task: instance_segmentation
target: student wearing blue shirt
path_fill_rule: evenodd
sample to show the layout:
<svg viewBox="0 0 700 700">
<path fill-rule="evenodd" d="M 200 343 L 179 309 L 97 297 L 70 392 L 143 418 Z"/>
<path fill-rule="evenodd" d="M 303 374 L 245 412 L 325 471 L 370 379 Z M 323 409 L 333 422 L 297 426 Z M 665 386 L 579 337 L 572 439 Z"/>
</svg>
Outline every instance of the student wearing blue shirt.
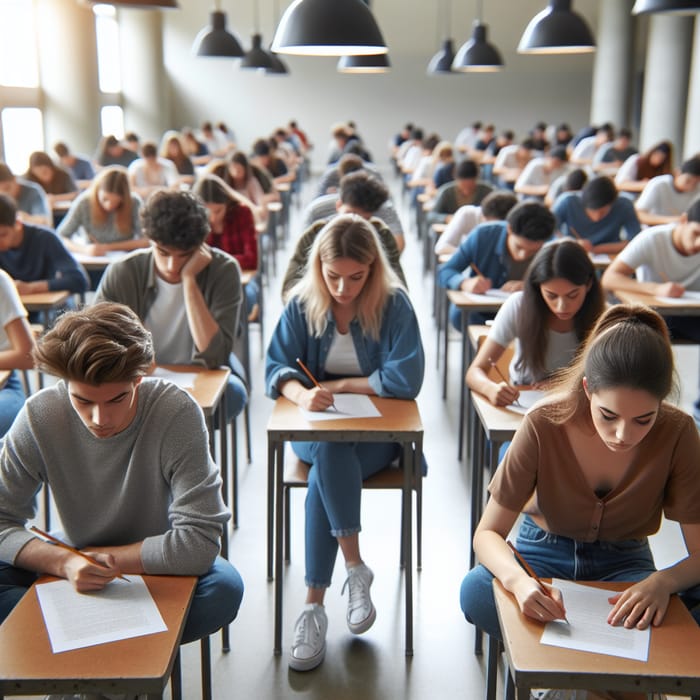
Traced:
<svg viewBox="0 0 700 700">
<path fill-rule="evenodd" d="M 638 234 L 641 228 L 633 203 L 627 198 L 618 196 L 617 188 L 613 180 L 606 176 L 599 176 L 589 181 L 580 194 L 574 192 L 562 194 L 554 203 L 552 210 L 556 217 L 558 225 L 562 232 L 579 240 L 587 252 L 614 254 L 620 252 L 631 239 Z M 620 235 L 623 228 L 625 233 L 625 239 Z"/>
<path fill-rule="evenodd" d="M 505 221 L 482 224 L 473 229 L 454 254 L 438 271 L 438 282 L 441 287 L 478 294 L 482 294 L 491 289 L 499 288 L 509 292 L 522 290 L 524 274 L 531 259 L 554 233 L 555 221 L 553 214 L 543 204 L 533 201 L 527 201 L 519 204 L 510 211 Z M 450 310 L 450 319 L 455 328 L 461 328 L 459 310 L 452 306 Z"/>
<path fill-rule="evenodd" d="M 17 178 L 5 163 L 0 162 L 0 192 L 8 195 L 13 198 L 24 222 L 29 223 L 49 226 L 52 221 L 52 213 L 48 198 L 41 186 L 23 178 Z"/>
<path fill-rule="evenodd" d="M 306 410 L 321 411 L 331 408 L 334 393 L 355 393 L 413 400 L 421 388 L 424 371 L 424 355 L 416 316 L 403 287 L 388 263 L 372 225 L 355 214 L 335 216 L 315 238 L 304 277 L 291 290 L 290 297 L 271 339 L 266 358 L 266 394 L 272 398 L 283 395 Z M 311 464 L 306 501 L 306 605 L 297 621 L 288 665 L 296 671 L 310 670 L 320 664 L 325 656 L 327 620 L 323 604 L 339 546 L 346 564 L 349 593 L 347 624 L 353 634 L 363 633 L 373 625 L 376 615 L 369 591 L 374 575 L 361 558 L 359 545 L 361 481 L 384 468 L 399 453 L 396 443 L 355 443 L 307 442 L 292 444 L 298 457 Z M 297 364 L 299 357 L 322 386 L 314 386 Z"/>
</svg>

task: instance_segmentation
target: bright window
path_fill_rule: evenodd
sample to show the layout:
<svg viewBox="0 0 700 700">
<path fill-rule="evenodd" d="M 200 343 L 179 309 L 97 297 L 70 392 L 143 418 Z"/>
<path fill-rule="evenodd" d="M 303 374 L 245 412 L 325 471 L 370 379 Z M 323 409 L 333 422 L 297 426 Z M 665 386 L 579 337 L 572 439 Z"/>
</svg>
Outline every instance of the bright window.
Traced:
<svg viewBox="0 0 700 700">
<path fill-rule="evenodd" d="M 39 86 L 39 75 L 34 14 L 34 8 L 32 0 L 1 0 L 0 5 L 0 86 L 34 88 Z"/>
<path fill-rule="evenodd" d="M 117 93 L 121 91 L 120 51 L 119 36 L 119 29 L 115 9 L 112 5 L 97 4 L 92 8 L 95 15 L 99 86 L 101 91 L 107 93 Z"/>
<path fill-rule="evenodd" d="M 44 150 L 44 145 L 42 115 L 40 110 L 35 108 L 4 108 L 1 113 L 3 140 L 3 146 L 6 163 L 15 174 L 21 174 L 27 171 L 30 154 L 34 151 Z"/>
<path fill-rule="evenodd" d="M 124 135 L 124 122 L 123 111 L 120 106 L 106 106 L 101 109 L 101 131 L 103 135 L 113 135 L 120 140 Z"/>
</svg>

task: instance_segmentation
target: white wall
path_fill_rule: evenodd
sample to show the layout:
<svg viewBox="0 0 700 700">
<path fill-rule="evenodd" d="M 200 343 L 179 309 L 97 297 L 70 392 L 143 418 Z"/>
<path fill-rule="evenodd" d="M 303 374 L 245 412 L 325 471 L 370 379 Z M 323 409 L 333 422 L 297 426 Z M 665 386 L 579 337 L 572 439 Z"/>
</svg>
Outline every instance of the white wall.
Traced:
<svg viewBox="0 0 700 700">
<path fill-rule="evenodd" d="M 489 26 L 489 39 L 501 49 L 507 68 L 499 74 L 426 76 L 426 64 L 439 47 L 442 31 L 438 29 L 438 8 L 446 7 L 442 2 L 419 0 L 373 0 L 372 8 L 389 46 L 393 70 L 388 75 L 350 76 L 336 73 L 336 58 L 283 57 L 292 71 L 290 76 L 268 76 L 246 73 L 231 60 L 198 58 L 190 51 L 195 34 L 207 23 L 210 7 L 204 2 L 182 2 L 179 11 L 163 13 L 165 68 L 171 91 L 171 122 L 163 127 L 195 126 L 205 119 L 224 120 L 235 131 L 239 145 L 247 149 L 255 138 L 268 135 L 273 128 L 295 117 L 317 145 L 314 163 L 319 168 L 326 159 L 330 124 L 352 118 L 377 160 L 385 159 L 388 141 L 403 122 L 410 121 L 452 140 L 460 129 L 477 118 L 495 123 L 498 129 L 511 128 L 521 137 L 540 119 L 549 122 L 568 121 L 575 130 L 589 122 L 593 56 L 520 56 L 515 50 L 521 34 L 531 17 L 546 6 L 546 0 L 487 0 L 484 4 L 484 20 Z M 234 29 L 247 48 L 253 24 L 252 3 L 223 1 L 220 6 L 227 12 L 229 29 Z M 453 1 L 451 26 L 456 49 L 470 36 L 476 2 Z M 273 27 L 273 0 L 259 1 L 264 44 L 271 43 Z M 598 0 L 575 0 L 574 8 L 588 19 L 595 33 Z M 439 25 L 443 29 L 446 21 L 443 13 Z"/>
</svg>

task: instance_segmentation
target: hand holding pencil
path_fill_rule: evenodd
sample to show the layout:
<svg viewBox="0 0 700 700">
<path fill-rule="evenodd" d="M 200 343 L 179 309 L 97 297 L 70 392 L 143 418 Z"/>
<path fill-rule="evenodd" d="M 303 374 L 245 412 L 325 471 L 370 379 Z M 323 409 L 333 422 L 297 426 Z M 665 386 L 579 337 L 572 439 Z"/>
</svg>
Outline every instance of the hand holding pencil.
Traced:
<svg viewBox="0 0 700 700">
<path fill-rule="evenodd" d="M 320 384 L 304 363 L 300 358 L 296 358 L 296 362 L 301 369 L 319 391 L 312 398 L 309 406 L 303 406 L 309 410 L 326 410 L 330 408 L 337 410 L 335 406 L 332 393 Z"/>
</svg>

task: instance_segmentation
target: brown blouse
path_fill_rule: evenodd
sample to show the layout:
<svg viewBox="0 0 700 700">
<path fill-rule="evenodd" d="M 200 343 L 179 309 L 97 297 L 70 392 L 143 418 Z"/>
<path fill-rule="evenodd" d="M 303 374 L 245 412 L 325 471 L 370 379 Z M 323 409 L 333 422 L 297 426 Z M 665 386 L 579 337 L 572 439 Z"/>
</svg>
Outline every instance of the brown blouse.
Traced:
<svg viewBox="0 0 700 700">
<path fill-rule="evenodd" d="M 657 421 L 640 445 L 638 454 L 617 486 L 600 499 L 589 486 L 573 451 L 563 426 L 553 424 L 545 415 L 543 408 L 536 408 L 525 417 L 489 486 L 489 492 L 498 503 L 506 508 L 535 515 L 548 531 L 580 541 L 615 541 L 643 538 L 659 530 L 662 511 L 667 518 L 682 523 L 700 523 L 700 438 L 693 418 L 669 404 L 662 404 Z"/>
</svg>

